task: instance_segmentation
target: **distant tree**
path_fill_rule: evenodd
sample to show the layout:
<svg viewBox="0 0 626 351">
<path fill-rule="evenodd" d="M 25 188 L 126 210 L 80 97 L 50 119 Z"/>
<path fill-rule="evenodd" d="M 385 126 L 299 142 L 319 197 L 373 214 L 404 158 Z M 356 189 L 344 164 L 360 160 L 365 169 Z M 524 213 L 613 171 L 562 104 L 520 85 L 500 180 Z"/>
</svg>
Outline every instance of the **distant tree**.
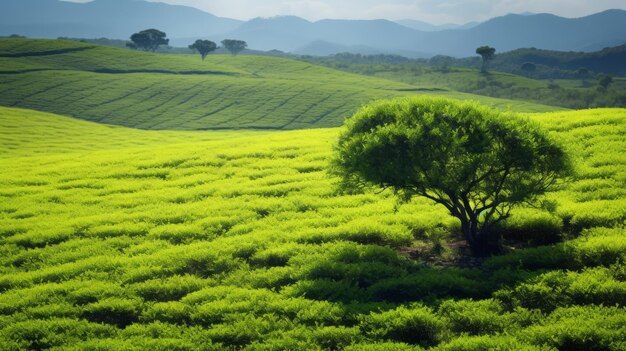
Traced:
<svg viewBox="0 0 626 351">
<path fill-rule="evenodd" d="M 495 55 L 496 49 L 488 46 L 482 46 L 476 49 L 476 54 L 480 55 L 482 58 L 482 64 L 481 71 L 482 73 L 486 73 L 488 72 L 488 68 L 489 62 L 495 58 Z"/>
<path fill-rule="evenodd" d="M 418 97 L 376 102 L 364 107 L 348 120 L 339 138 L 332 164 L 331 173 L 340 177 L 342 189 L 357 191 L 373 188 L 390 189 L 402 199 L 407 201 L 415 196 L 425 197 L 445 207 L 451 215 L 459 219 L 462 232 L 475 255 L 486 255 L 499 245 L 492 234 L 494 226 L 509 217 L 513 208 L 522 204 L 541 205 L 538 196 L 553 188 L 560 176 L 567 175 L 571 168 L 568 156 L 555 140 L 534 122 L 469 102 L 458 102 L 442 98 Z"/>
<path fill-rule="evenodd" d="M 579 68 L 576 72 L 577 76 L 582 79 L 588 78 L 590 73 L 589 70 L 589 69 L 582 67 L 583 68 Z"/>
<path fill-rule="evenodd" d="M 609 86 L 613 83 L 613 78 L 612 76 L 603 74 L 604 75 L 601 75 L 598 81 L 599 86 L 600 90 L 605 91 L 607 90 Z"/>
<path fill-rule="evenodd" d="M 535 72 L 537 67 L 536 66 L 534 63 L 530 62 L 525 62 L 525 63 L 521 65 L 521 70 L 525 72 L 530 73 Z"/>
<path fill-rule="evenodd" d="M 157 50 L 160 45 L 169 45 L 169 39 L 166 39 L 166 33 L 155 29 L 147 29 L 133 34 L 130 38 L 131 42 L 126 44 L 129 47 L 135 49 L 153 52 Z"/>
<path fill-rule="evenodd" d="M 227 49 L 232 55 L 236 55 L 242 51 L 247 48 L 247 43 L 244 41 L 238 40 L 226 39 L 221 42 L 221 43 L 225 49 Z"/>
<path fill-rule="evenodd" d="M 203 61 L 210 52 L 214 51 L 218 48 L 217 47 L 216 43 L 213 42 L 208 40 L 196 40 L 194 44 L 190 45 L 189 44 L 189 49 L 198 51 L 200 54 Z"/>
</svg>

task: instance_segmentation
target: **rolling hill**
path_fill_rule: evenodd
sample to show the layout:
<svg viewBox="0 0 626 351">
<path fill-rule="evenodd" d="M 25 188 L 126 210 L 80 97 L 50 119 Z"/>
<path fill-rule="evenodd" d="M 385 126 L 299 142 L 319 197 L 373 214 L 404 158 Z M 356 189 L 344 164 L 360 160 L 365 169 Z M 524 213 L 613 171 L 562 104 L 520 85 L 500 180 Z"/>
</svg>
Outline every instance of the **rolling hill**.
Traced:
<svg viewBox="0 0 626 351">
<path fill-rule="evenodd" d="M 0 278 L 0 349 L 195 350 L 381 350 L 441 351 L 475 349 L 544 350 L 548 348 L 617 350 L 625 343 L 626 307 L 624 222 L 626 122 L 623 108 L 532 115 L 575 155 L 577 178 L 548 196 L 559 204 L 554 215 L 534 209 L 520 209 L 507 225 L 510 231 L 538 237 L 553 230 L 568 233 L 565 243 L 520 249 L 468 266 L 449 266 L 429 260 L 439 241 L 456 241 L 455 222 L 440 208 L 421 198 L 399 207 L 391 194 L 338 195 L 326 170 L 338 129 L 269 132 L 215 131 L 144 131 L 99 124 L 35 111 L 1 107 L 0 112 Z"/>
<path fill-rule="evenodd" d="M 299 61 L 276 57 L 211 55 L 203 63 L 198 56 L 154 54 L 61 40 L 2 39 L 0 47 L 0 105 L 29 108 L 105 123 L 145 129 L 216 129 L 239 128 L 264 129 L 295 129 L 339 126 L 359 106 L 373 99 L 387 98 L 419 93 L 432 93 L 464 99 L 475 99 L 504 108 L 511 108 L 526 112 L 556 110 L 556 108 L 519 101 L 493 99 L 445 90 L 435 90 L 393 81 L 346 73 Z"/>
</svg>

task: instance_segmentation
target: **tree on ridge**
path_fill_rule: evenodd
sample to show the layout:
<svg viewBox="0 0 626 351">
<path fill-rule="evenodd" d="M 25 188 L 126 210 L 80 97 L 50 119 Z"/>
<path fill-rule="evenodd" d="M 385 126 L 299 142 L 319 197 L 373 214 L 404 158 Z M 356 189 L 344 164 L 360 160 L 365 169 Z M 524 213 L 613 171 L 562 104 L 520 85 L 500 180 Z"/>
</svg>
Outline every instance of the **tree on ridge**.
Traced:
<svg viewBox="0 0 626 351">
<path fill-rule="evenodd" d="M 247 42 L 240 40 L 226 39 L 221 42 L 222 46 L 230 52 L 234 56 L 238 54 L 242 51 L 247 48 Z"/>
<path fill-rule="evenodd" d="M 147 29 L 133 34 L 130 38 L 131 42 L 126 44 L 128 47 L 134 49 L 153 52 L 157 50 L 160 45 L 169 45 L 169 39 L 166 38 L 166 33 L 163 32 L 156 29 Z"/>
<path fill-rule="evenodd" d="M 495 55 L 496 49 L 488 46 L 482 46 L 476 49 L 476 54 L 480 55 L 482 58 L 482 62 L 481 73 L 488 73 L 488 70 L 489 62 L 495 58 Z"/>
<path fill-rule="evenodd" d="M 217 47 L 216 43 L 213 42 L 208 40 L 202 40 L 198 39 L 200 40 L 196 40 L 194 44 L 190 45 L 189 44 L 189 49 L 197 51 L 199 52 L 203 61 L 204 61 L 206 57 L 210 52 L 214 51 L 218 48 Z"/>
</svg>

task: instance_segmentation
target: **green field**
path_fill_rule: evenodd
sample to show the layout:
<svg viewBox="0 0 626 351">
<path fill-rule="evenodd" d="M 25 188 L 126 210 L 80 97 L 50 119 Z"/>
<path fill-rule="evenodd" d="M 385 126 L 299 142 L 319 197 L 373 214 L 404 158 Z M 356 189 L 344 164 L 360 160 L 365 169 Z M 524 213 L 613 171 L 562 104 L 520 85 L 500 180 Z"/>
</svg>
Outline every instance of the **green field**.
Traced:
<svg viewBox="0 0 626 351">
<path fill-rule="evenodd" d="M 211 55 L 203 63 L 199 56 L 153 54 L 68 41 L 19 39 L 0 39 L 0 105 L 34 109 L 104 123 L 144 129 L 168 129 L 185 130 L 242 128 L 259 129 L 289 129 L 337 127 L 360 106 L 372 100 L 424 93 L 437 94 L 460 99 L 474 99 L 499 108 L 525 112 L 543 112 L 563 109 L 528 102 L 499 99 L 450 91 L 437 91 L 401 82 L 347 73 L 299 61 L 275 57 Z"/>
<path fill-rule="evenodd" d="M 303 60 L 348 72 L 361 74 L 373 77 L 392 80 L 435 91 L 464 92 L 486 97 L 502 98 L 574 109 L 605 107 L 626 107 L 626 79 L 622 77 L 613 77 L 613 81 L 607 90 L 598 89 L 599 74 L 592 74 L 583 79 L 572 74 L 566 74 L 570 79 L 538 79 L 534 73 L 524 72 L 520 75 L 492 70 L 487 74 L 482 74 L 479 69 L 455 66 L 465 64 L 453 60 L 444 64 L 446 58 L 441 58 L 440 64 L 428 63 L 424 60 L 415 62 L 393 61 L 393 57 L 377 56 L 362 56 L 345 54 L 335 56 L 323 57 L 308 57 Z M 550 71 L 558 76 L 559 69 Z M 566 57 L 569 53 L 560 53 Z"/>
<path fill-rule="evenodd" d="M 570 183 L 547 196 L 559 202 L 555 215 L 534 209 L 520 209 L 506 224 L 507 232 L 534 242 L 553 239 L 556 244 L 510 248 L 507 254 L 482 261 L 468 261 L 458 251 L 458 223 L 442 209 L 420 198 L 399 207 L 391 194 L 339 195 L 326 171 L 338 129 L 314 129 L 295 131 L 147 131 L 93 123 L 24 109 L 0 107 L 0 350 L 111 350 L 317 350 L 626 350 L 626 186 L 626 109 L 606 109 L 529 115 L 560 139 L 576 160 L 577 175 Z M 80 81 L 83 73 L 94 79 L 99 74 L 70 72 Z"/>
</svg>

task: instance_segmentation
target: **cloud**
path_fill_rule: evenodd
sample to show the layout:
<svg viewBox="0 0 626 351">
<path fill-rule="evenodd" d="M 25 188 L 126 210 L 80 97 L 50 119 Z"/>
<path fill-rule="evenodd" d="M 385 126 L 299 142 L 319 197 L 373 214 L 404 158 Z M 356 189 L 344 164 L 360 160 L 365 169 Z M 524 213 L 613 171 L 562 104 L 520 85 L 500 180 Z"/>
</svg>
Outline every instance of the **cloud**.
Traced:
<svg viewBox="0 0 626 351">
<path fill-rule="evenodd" d="M 448 23 L 464 23 L 472 21 L 480 21 L 510 13 L 532 12 L 539 13 L 547 12 L 567 17 L 579 17 L 612 8 L 626 9 L 626 1 L 622 0 L 151 0 L 196 7 L 220 16 L 242 19 L 248 19 L 256 17 L 269 17 L 279 15 L 293 15 L 313 20 L 326 18 L 365 19 L 417 19 L 437 24 Z"/>
</svg>

